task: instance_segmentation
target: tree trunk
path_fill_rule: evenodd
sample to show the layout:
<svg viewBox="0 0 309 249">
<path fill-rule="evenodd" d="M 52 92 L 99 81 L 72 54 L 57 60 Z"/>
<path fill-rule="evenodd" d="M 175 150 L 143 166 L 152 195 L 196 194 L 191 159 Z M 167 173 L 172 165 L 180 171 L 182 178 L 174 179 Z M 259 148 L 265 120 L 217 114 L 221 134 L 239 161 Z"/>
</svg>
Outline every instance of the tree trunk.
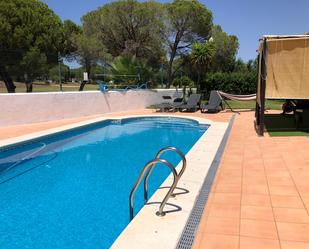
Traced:
<svg viewBox="0 0 309 249">
<path fill-rule="evenodd" d="M 15 93 L 15 90 L 16 86 L 14 84 L 12 79 L 4 67 L 5 66 L 0 66 L 0 75 L 4 82 L 7 89 L 8 93 Z"/>
<path fill-rule="evenodd" d="M 173 62 L 176 56 L 177 51 L 178 47 L 179 44 L 183 35 L 183 30 L 178 30 L 173 44 L 170 48 L 171 48 L 170 60 L 169 60 L 167 76 L 167 86 L 165 87 L 169 88 L 173 80 Z"/>
<path fill-rule="evenodd" d="M 90 81 L 91 77 L 91 68 L 92 70 L 91 60 L 86 66 L 86 71 L 88 75 L 88 80 L 90 83 L 91 79 Z"/>
<path fill-rule="evenodd" d="M 85 64 L 87 75 L 88 73 L 88 80 L 89 82 L 90 80 L 91 68 L 91 64 L 90 62 L 86 62 L 86 66 Z M 83 80 L 80 86 L 79 91 L 83 91 L 85 86 L 87 82 L 87 81 Z"/>
<path fill-rule="evenodd" d="M 33 91 L 33 87 L 32 80 L 26 80 L 26 92 L 32 92 Z"/>
<path fill-rule="evenodd" d="M 173 62 L 176 54 L 176 50 L 174 48 L 171 53 L 171 55 L 169 61 L 167 75 L 167 83 L 166 88 L 170 88 L 170 86 L 173 80 L 173 70 L 172 72 L 173 66 Z"/>
<path fill-rule="evenodd" d="M 183 102 L 186 102 L 186 86 L 183 86 Z"/>
<path fill-rule="evenodd" d="M 200 88 L 201 90 L 200 86 L 200 82 L 201 74 L 200 70 L 198 70 L 198 74 L 197 85 L 197 93 L 200 93 Z"/>
<path fill-rule="evenodd" d="M 84 87 L 86 84 L 88 82 L 83 80 L 80 86 L 79 91 L 83 91 L 84 89 Z"/>
</svg>

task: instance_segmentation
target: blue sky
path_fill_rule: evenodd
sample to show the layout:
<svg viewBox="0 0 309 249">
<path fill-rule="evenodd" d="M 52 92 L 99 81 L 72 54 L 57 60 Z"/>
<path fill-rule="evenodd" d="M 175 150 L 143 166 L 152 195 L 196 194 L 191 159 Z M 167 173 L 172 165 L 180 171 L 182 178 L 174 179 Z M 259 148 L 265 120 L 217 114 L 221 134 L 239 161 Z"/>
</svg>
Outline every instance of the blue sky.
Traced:
<svg viewBox="0 0 309 249">
<path fill-rule="evenodd" d="M 202 0 L 201 2 L 207 6 L 213 13 L 215 24 L 220 24 L 225 32 L 236 35 L 239 39 L 240 45 L 238 56 L 245 61 L 256 58 L 256 50 L 258 46 L 258 39 L 264 34 L 274 34 L 278 35 L 287 34 L 303 34 L 309 31 L 309 0 L 220 0 Z M 102 0 L 42 0 L 63 19 L 70 19 L 80 25 L 80 18 L 86 13 L 99 7 L 110 1 Z"/>
</svg>

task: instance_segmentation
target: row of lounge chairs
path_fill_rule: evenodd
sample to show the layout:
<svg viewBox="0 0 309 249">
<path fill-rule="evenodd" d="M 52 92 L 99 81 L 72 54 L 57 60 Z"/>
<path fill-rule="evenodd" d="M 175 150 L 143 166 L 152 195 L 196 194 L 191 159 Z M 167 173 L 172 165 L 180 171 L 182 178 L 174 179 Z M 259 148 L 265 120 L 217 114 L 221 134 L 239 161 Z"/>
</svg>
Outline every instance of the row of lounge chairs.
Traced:
<svg viewBox="0 0 309 249">
<path fill-rule="evenodd" d="M 156 107 L 160 112 L 173 111 L 191 111 L 195 112 L 199 109 L 201 109 L 201 112 L 218 112 L 222 110 L 222 100 L 221 96 L 216 92 L 218 91 L 211 91 L 210 98 L 208 104 L 204 104 L 200 105 L 201 94 L 191 94 L 187 101 L 185 103 L 181 98 L 177 98 L 171 103 L 162 103 L 156 106 Z M 164 95 L 163 99 L 167 99 L 166 95 L 165 97 Z"/>
</svg>

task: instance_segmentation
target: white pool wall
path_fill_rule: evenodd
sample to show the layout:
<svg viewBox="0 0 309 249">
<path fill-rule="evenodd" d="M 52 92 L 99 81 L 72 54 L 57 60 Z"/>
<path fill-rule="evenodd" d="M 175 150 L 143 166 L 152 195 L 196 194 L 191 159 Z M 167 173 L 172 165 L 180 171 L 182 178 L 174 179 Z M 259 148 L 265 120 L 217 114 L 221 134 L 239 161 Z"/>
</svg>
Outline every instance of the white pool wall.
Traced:
<svg viewBox="0 0 309 249">
<path fill-rule="evenodd" d="M 55 120 L 100 114 L 104 114 L 114 112 L 135 110 L 142 109 L 155 104 L 166 102 L 162 97 L 166 95 L 175 96 L 175 89 L 160 89 L 156 90 L 142 90 L 134 91 L 132 90 L 124 92 L 115 91 L 111 91 L 104 94 L 99 91 L 69 92 L 28 93 L 0 94 L 0 104 L 1 108 L 0 115 L 0 126 L 5 126 L 25 124 Z"/>
</svg>

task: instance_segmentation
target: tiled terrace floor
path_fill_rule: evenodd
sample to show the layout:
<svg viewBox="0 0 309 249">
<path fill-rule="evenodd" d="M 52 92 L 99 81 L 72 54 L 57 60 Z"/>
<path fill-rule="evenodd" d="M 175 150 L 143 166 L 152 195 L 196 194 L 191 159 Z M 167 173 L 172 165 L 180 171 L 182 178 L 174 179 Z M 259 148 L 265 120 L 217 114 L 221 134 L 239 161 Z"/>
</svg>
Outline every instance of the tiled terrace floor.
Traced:
<svg viewBox="0 0 309 249">
<path fill-rule="evenodd" d="M 237 115 L 213 186 L 210 197 L 202 218 L 193 249 L 305 249 L 309 249 L 309 137 L 257 137 L 253 125 L 253 112 Z"/>
<path fill-rule="evenodd" d="M 253 127 L 254 112 L 243 112 L 237 115 L 213 186 L 212 191 L 200 224 L 194 245 L 194 249 L 309 249 L 309 137 L 272 138 L 267 136 L 258 138 Z M 89 119 L 98 116 L 92 116 L 33 124 L 5 127 L 0 128 L 0 140 L 27 134 Z M 185 114 L 181 115 L 191 115 L 203 117 L 216 121 L 228 121 L 232 113 L 222 113 L 213 115 L 197 113 L 193 114 Z M 117 116 L 127 114 L 150 114 L 155 112 L 150 109 L 131 112 L 108 114 L 108 116 Z"/>
</svg>

